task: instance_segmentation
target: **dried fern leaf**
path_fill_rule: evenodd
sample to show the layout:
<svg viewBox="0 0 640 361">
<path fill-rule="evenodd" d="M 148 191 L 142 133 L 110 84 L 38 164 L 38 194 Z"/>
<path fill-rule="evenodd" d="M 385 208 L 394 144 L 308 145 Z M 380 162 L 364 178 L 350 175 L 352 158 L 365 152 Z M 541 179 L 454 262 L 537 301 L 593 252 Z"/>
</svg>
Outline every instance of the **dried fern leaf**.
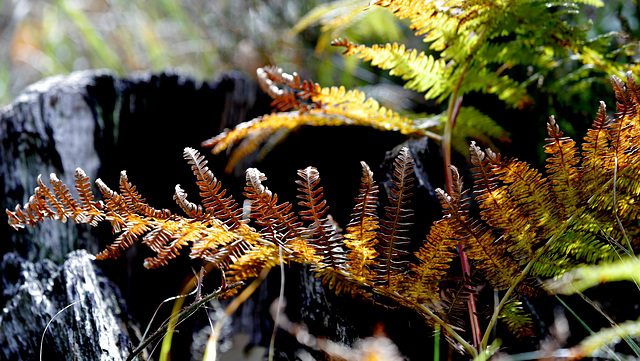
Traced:
<svg viewBox="0 0 640 361">
<path fill-rule="evenodd" d="M 523 208 L 518 206 L 508 191 L 508 186 L 502 185 L 494 173 L 489 157 L 472 141 L 470 148 L 472 168 L 471 170 L 474 177 L 474 190 L 476 202 L 479 204 L 481 217 L 487 224 L 503 233 L 501 241 L 506 245 L 508 250 L 521 264 L 527 262 L 533 254 L 533 245 L 538 236 L 536 228 L 529 224 L 526 213 Z"/>
<path fill-rule="evenodd" d="M 77 167 L 75 174 L 76 183 L 75 187 L 78 192 L 81 207 L 84 211 L 82 217 L 89 217 L 78 223 L 87 223 L 94 227 L 98 225 L 98 223 L 104 219 L 104 214 L 98 207 L 98 203 L 94 200 L 94 196 L 90 186 L 89 178 L 83 170 Z"/>
<path fill-rule="evenodd" d="M 235 229 L 243 225 L 242 211 L 231 195 L 226 196 L 226 191 L 207 166 L 207 160 L 196 150 L 188 147 L 184 149 L 183 155 L 190 165 L 193 172 L 197 179 L 196 182 L 200 191 L 200 195 L 203 199 L 202 202 L 206 215 L 214 217 L 222 221 L 230 227 L 230 229 Z M 191 216 L 193 219 L 198 217 Z"/>
<path fill-rule="evenodd" d="M 387 190 L 389 205 L 384 207 L 384 217 L 380 219 L 380 226 L 378 234 L 379 241 L 376 247 L 378 253 L 377 272 L 376 276 L 379 283 L 385 287 L 393 289 L 398 281 L 401 274 L 406 270 L 408 261 L 406 257 L 409 253 L 408 248 L 410 240 L 406 235 L 413 223 L 409 220 L 414 214 L 408 207 L 412 195 L 410 191 L 413 187 L 414 161 L 409 152 L 409 148 L 403 147 L 394 161 L 391 187 Z"/>
<path fill-rule="evenodd" d="M 263 173 L 254 168 L 251 168 L 246 171 L 246 179 L 247 183 L 244 194 L 251 203 L 251 210 L 249 217 L 255 220 L 256 224 L 262 227 L 260 231 L 261 237 L 285 249 L 287 254 L 290 254 L 302 263 L 320 264 L 323 255 L 318 255 L 315 248 L 309 244 L 302 224 L 292 210 L 292 205 L 288 202 L 278 204 L 278 199 L 276 194 L 274 194 L 261 183 L 267 178 Z"/>
<path fill-rule="evenodd" d="M 403 292 L 420 303 L 433 302 L 440 297 L 440 282 L 446 276 L 452 260 L 458 256 L 455 253 L 455 248 L 458 243 L 457 235 L 449 219 L 441 219 L 433 224 L 430 228 L 429 234 L 422 246 L 415 254 L 418 263 L 412 263 L 408 265 L 410 272 L 403 283 Z"/>
<path fill-rule="evenodd" d="M 452 167 L 452 173 L 455 186 L 452 196 L 440 189 L 435 190 L 445 213 L 445 218 L 450 219 L 457 235 L 459 243 L 465 245 L 464 250 L 469 258 L 476 261 L 476 265 L 484 274 L 489 282 L 497 289 L 503 289 L 511 286 L 511 282 L 518 271 L 518 264 L 507 254 L 507 248 L 500 238 L 496 238 L 491 230 L 479 221 L 469 217 L 469 199 L 465 191 L 461 192 L 461 179 L 456 169 Z"/>
<path fill-rule="evenodd" d="M 350 250 L 347 255 L 346 271 L 357 280 L 364 281 L 372 279 L 374 275 L 374 270 L 370 269 L 379 253 L 374 249 L 378 241 L 377 236 L 377 231 L 379 227 L 379 220 L 376 211 L 376 207 L 378 188 L 373 179 L 373 173 L 365 162 L 361 162 L 362 170 L 361 185 L 351 217 L 351 221 L 347 225 L 347 232 L 344 236 L 344 243 Z"/>
<path fill-rule="evenodd" d="M 301 200 L 297 204 L 305 208 L 299 214 L 302 220 L 307 221 L 312 223 L 305 229 L 308 244 L 315 249 L 317 253 L 323 258 L 319 261 L 321 268 L 328 267 L 335 269 L 339 269 L 345 261 L 344 249 L 342 249 L 343 241 L 342 235 L 338 233 L 336 226 L 326 215 L 328 209 L 325 198 L 323 200 L 323 188 L 319 186 L 320 178 L 319 173 L 315 167 L 308 167 L 303 170 L 298 170 L 298 174 L 302 179 L 297 181 L 299 194 L 296 197 Z"/>
<path fill-rule="evenodd" d="M 158 210 L 148 205 L 145 199 L 136 191 L 136 187 L 129 182 L 126 172 L 122 170 L 120 180 L 120 192 L 126 205 L 128 212 L 135 213 L 142 216 L 166 219 L 171 217 L 171 212 L 166 209 Z"/>
</svg>

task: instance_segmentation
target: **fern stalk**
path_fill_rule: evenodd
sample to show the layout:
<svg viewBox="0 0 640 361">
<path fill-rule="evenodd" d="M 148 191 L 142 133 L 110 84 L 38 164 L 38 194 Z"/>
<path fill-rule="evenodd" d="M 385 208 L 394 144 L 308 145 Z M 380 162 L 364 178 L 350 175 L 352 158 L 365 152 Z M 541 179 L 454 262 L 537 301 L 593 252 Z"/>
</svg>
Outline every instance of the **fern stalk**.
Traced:
<svg viewBox="0 0 640 361">
<path fill-rule="evenodd" d="M 558 236 L 562 235 L 573 221 L 575 214 L 566 219 L 562 224 L 540 249 L 537 250 L 531 259 L 513 282 L 502 298 L 499 304 L 495 308 L 489 323 L 486 329 L 485 334 L 480 345 L 480 350 L 485 350 L 488 344 L 490 332 L 496 324 L 500 312 L 508 301 L 517 286 L 527 275 L 536 261 L 543 255 L 551 243 L 555 241 Z"/>
<path fill-rule="evenodd" d="M 457 83 L 455 88 L 450 96 L 447 114 L 447 119 L 444 130 L 442 146 L 444 167 L 445 171 L 445 186 L 448 194 L 453 194 L 453 180 L 450 168 L 452 164 L 451 153 L 451 148 L 453 129 L 462 101 L 463 97 L 457 95 L 468 69 L 468 64 Z M 467 301 L 474 346 L 478 347 L 481 343 L 482 336 L 477 315 L 477 310 L 474 297 L 469 297 Z M 470 276 L 470 263 L 462 245 L 458 245 L 457 248 L 460 256 L 461 266 L 465 279 Z"/>
</svg>

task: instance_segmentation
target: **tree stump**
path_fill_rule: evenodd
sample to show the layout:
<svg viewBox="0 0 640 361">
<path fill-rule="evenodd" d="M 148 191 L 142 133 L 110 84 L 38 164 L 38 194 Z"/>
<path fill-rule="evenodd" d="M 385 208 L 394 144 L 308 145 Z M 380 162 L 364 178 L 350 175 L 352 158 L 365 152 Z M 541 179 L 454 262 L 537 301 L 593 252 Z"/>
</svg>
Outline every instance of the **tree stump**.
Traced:
<svg viewBox="0 0 640 361">
<path fill-rule="evenodd" d="M 175 184 L 180 184 L 189 194 L 198 194 L 190 168 L 182 158 L 183 147 L 200 148 L 199 143 L 226 128 L 270 112 L 269 100 L 256 83 L 237 73 L 224 75 L 214 83 L 199 83 L 177 74 L 143 75 L 122 79 L 107 71 L 90 71 L 46 79 L 30 87 L 0 113 L 0 206 L 11 209 L 26 202 L 40 173 L 45 183 L 52 171 L 66 184 L 72 184 L 75 167 L 82 167 L 93 182 L 97 177 L 116 189 L 120 170 L 126 170 L 129 178 L 150 206 L 177 209 L 172 199 Z M 45 334 L 43 350 L 61 360 L 123 360 L 139 341 L 132 318 L 146 325 L 164 300 L 178 294 L 184 279 L 200 266 L 182 256 L 158 270 L 144 270 L 142 260 L 151 254 L 143 247 L 133 247 L 119 259 L 95 262 L 89 258 L 114 240 L 109 227 L 92 229 L 69 222 L 46 222 L 17 232 L 10 229 L 2 212 L 2 253 L 3 313 L 0 318 L 2 357 L 13 360 L 38 360 L 40 335 Z M 390 176 L 394 148 L 405 140 L 401 135 L 364 128 L 300 128 L 256 166 L 268 176 L 267 185 L 284 201 L 296 201 L 296 170 L 312 165 L 319 169 L 332 215 L 346 225 L 359 184 L 361 160 L 366 160 L 383 186 Z M 370 336 L 378 323 L 384 323 L 387 333 L 409 358 L 425 353 L 425 345 L 418 342 L 428 333 L 421 319 L 400 310 L 390 310 L 368 301 L 336 295 L 303 267 L 292 267 L 286 271 L 285 296 L 289 305 L 284 311 L 291 320 L 307 325 L 312 333 L 350 346 L 358 338 Z M 274 327 L 268 308 L 280 293 L 279 272 L 272 272 L 266 282 L 234 316 L 226 336 L 245 333 L 248 345 L 268 346 Z M 441 157 L 436 145 L 425 140 L 407 142 L 417 163 L 419 203 L 411 205 L 416 211 L 415 221 L 421 228 L 439 217 L 439 207 L 430 183 L 441 184 Z M 181 333 L 174 335 L 173 359 L 184 359 L 198 353 L 210 325 L 205 312 L 181 325 Z M 243 198 L 244 174 L 224 175 L 225 157 L 207 155 L 207 149 L 199 149 L 209 160 L 209 167 L 238 201 Z M 278 332 L 276 359 L 294 359 L 305 348 L 284 332 Z M 168 315 L 170 306 L 163 306 L 150 329 L 157 328 Z M 212 291 L 218 284 L 218 280 L 206 278 L 204 291 Z M 409 323 L 416 335 L 406 337 Z M 46 333 L 43 329 L 59 311 Z M 320 352 L 306 350 L 321 358 Z"/>
</svg>

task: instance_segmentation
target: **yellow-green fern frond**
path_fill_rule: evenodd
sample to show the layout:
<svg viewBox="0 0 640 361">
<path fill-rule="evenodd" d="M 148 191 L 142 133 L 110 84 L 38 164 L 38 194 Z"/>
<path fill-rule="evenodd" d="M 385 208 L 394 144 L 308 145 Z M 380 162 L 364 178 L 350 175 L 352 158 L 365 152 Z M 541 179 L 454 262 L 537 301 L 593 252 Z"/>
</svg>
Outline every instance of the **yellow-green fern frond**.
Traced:
<svg viewBox="0 0 640 361">
<path fill-rule="evenodd" d="M 347 90 L 343 87 L 323 87 L 310 81 L 301 81 L 296 74 L 290 75 L 277 68 L 269 67 L 261 71 L 261 82 L 275 100 L 274 105 L 279 108 L 292 111 L 272 113 L 240 124 L 233 129 L 229 129 L 202 143 L 203 147 L 212 147 L 212 153 L 217 154 L 236 145 L 225 169 L 229 173 L 239 161 L 249 154 L 255 151 L 268 139 L 282 129 L 294 129 L 304 126 L 339 126 L 350 125 L 365 126 L 384 131 L 393 131 L 416 137 L 427 136 L 438 137 L 415 124 L 411 119 L 381 105 L 372 98 L 367 98 L 363 92 L 356 90 Z"/>
<path fill-rule="evenodd" d="M 449 264 L 455 257 L 455 248 L 458 244 L 457 236 L 450 220 L 446 219 L 441 219 L 433 224 L 430 229 L 430 232 L 422 246 L 415 254 L 418 261 L 413 264 L 408 264 L 411 271 L 403 285 L 406 290 L 405 292 L 412 298 L 421 303 L 434 300 L 440 298 L 440 281 L 446 276 Z"/>
<path fill-rule="evenodd" d="M 452 76 L 455 65 L 448 66 L 444 59 L 436 59 L 431 55 L 427 55 L 414 49 L 406 49 L 405 45 L 396 43 L 391 44 L 367 46 L 363 45 L 355 45 L 346 39 L 333 40 L 332 45 L 346 48 L 344 54 L 348 56 L 354 55 L 366 62 L 370 62 L 372 66 L 378 67 L 385 70 L 389 70 L 390 75 L 401 77 L 406 82 L 404 87 L 421 92 L 426 92 L 425 98 L 443 100 L 449 95 L 452 89 Z"/>
<path fill-rule="evenodd" d="M 553 293 L 570 295 L 578 292 L 582 292 L 590 288 L 608 282 L 627 281 L 638 282 L 640 277 L 640 263 L 639 259 L 627 257 L 614 262 L 595 265 L 586 265 L 580 266 L 554 279 L 548 281 L 544 284 L 545 289 Z"/>
<path fill-rule="evenodd" d="M 521 301 L 514 297 L 505 304 L 499 315 L 499 319 L 506 324 L 511 333 L 519 339 L 521 339 L 534 336 L 534 330 L 533 320 L 530 314 L 525 311 Z"/>
<path fill-rule="evenodd" d="M 287 34 L 292 36 L 316 24 L 321 25 L 321 33 L 316 43 L 316 54 L 321 53 L 327 49 L 332 39 L 347 35 L 352 38 L 375 37 L 384 41 L 402 39 L 403 35 L 399 22 L 386 9 L 369 6 L 369 0 L 338 0 L 328 3 L 318 5 L 297 22 Z"/>
</svg>

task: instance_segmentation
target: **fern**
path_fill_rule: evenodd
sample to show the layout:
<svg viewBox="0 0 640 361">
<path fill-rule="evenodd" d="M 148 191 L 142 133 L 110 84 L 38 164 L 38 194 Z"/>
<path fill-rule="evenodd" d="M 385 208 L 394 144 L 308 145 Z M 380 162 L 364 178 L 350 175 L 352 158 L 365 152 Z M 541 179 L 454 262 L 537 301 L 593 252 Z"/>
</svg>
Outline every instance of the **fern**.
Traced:
<svg viewBox="0 0 640 361">
<path fill-rule="evenodd" d="M 407 148 L 402 149 L 393 166 L 391 185 L 387 190 L 388 206 L 379 209 L 378 186 L 371 168 L 362 161 L 362 178 L 351 216 L 344 233 L 331 221 L 317 169 L 310 167 L 299 171 L 297 204 L 279 201 L 278 196 L 264 185 L 267 176 L 256 168 L 247 169 L 244 195 L 250 208 L 244 219 L 241 207 L 224 189 L 198 151 L 187 147 L 183 154 L 195 177 L 202 204 L 192 203 L 179 185 L 173 197 L 184 216 L 150 206 L 122 171 L 117 192 L 98 179 L 94 182 L 104 196 L 96 201 L 85 173 L 78 168 L 75 178 L 77 200 L 53 173 L 48 187 L 41 179 L 27 203 L 7 212 L 10 225 L 17 229 L 50 219 L 95 225 L 109 221 L 116 237 L 96 259 L 115 258 L 139 240 L 156 254 L 143 262 L 146 268 L 161 267 L 190 247 L 190 257 L 212 262 L 233 282 L 244 282 L 281 263 L 306 263 L 333 290 L 400 305 L 416 312 L 430 324 L 442 328 L 450 341 L 474 357 L 488 355 L 490 331 L 499 318 L 514 329 L 524 330 L 531 323 L 520 307 L 513 292 L 530 287 L 530 277 L 556 277 L 571 271 L 578 265 L 608 261 L 621 251 L 633 256 L 638 243 L 640 207 L 640 89 L 629 72 L 625 83 L 616 76 L 611 77 L 617 103 L 615 117 L 608 118 L 603 102 L 581 146 L 564 134 L 553 116 L 548 120 L 545 153 L 549 155 L 544 171 L 471 142 L 470 151 L 471 174 L 478 214 L 472 212 L 472 198 L 450 156 L 454 124 L 465 126 L 462 136 L 485 139 L 469 130 L 480 123 L 492 125 L 490 133 L 498 138 L 505 135 L 493 121 L 474 108 L 461 106 L 463 95 L 475 92 L 492 93 L 511 107 L 525 107 L 531 103 L 527 88 L 531 82 L 508 70 L 528 63 L 537 68 L 531 78 L 548 75 L 566 53 L 574 52 L 576 61 L 599 71 L 620 72 L 624 67 L 606 58 L 599 58 L 593 42 L 586 41 L 585 30 L 570 26 L 562 17 L 578 3 L 457 1 L 437 2 L 380 0 L 371 4 L 391 9 L 397 18 L 408 19 L 412 31 L 430 45 L 424 52 L 399 44 L 364 46 L 337 39 L 333 44 L 405 80 L 407 86 L 436 101 L 449 100 L 441 136 L 428 132 L 420 121 L 387 109 L 360 91 L 336 87 L 324 87 L 272 66 L 258 70 L 261 87 L 273 98 L 274 113 L 250 120 L 203 143 L 217 153 L 233 148 L 227 170 L 278 133 L 304 126 L 366 126 L 416 137 L 428 136 L 442 141 L 447 177 L 445 187 L 436 191 L 444 216 L 430 226 L 427 236 L 412 254 L 407 232 L 415 221 L 410 207 L 414 162 Z M 477 285 L 487 285 L 501 296 L 481 337 L 474 304 Z M 472 331 L 473 346 L 459 332 L 466 327 Z M 472 316 L 467 327 L 459 316 L 462 309 Z M 450 266 L 456 257 L 461 261 L 462 270 Z"/>
<path fill-rule="evenodd" d="M 461 337 L 457 330 L 465 325 L 459 316 L 465 302 L 472 301 L 475 285 L 483 279 L 496 290 L 506 290 L 489 323 L 489 329 L 499 319 L 526 334 L 525 328 L 530 322 L 517 303 L 509 303 L 516 288 L 529 289 L 534 284 L 525 281 L 528 276 L 554 276 L 562 274 L 581 264 L 608 260 L 624 246 L 623 251 L 633 253 L 639 229 L 637 222 L 639 187 L 637 133 L 640 128 L 638 90 L 630 73 L 626 85 L 613 78 L 620 109 L 615 118 L 607 120 L 602 105 L 579 153 L 577 144 L 562 133 L 553 116 L 548 124 L 546 177 L 524 162 L 505 158 L 490 150 L 483 151 L 473 143 L 470 148 L 475 192 L 480 211 L 478 219 L 470 213 L 471 200 L 455 167 L 451 169 L 454 182 L 449 192 L 437 189 L 444 214 L 431 228 L 421 247 L 409 258 L 406 233 L 413 214 L 408 207 L 412 186 L 413 160 L 406 148 L 401 150 L 394 163 L 391 186 L 387 191 L 389 203 L 385 208 L 378 210 L 378 189 L 372 170 L 363 161 L 361 184 L 350 221 L 342 234 L 330 220 L 318 171 L 311 167 L 298 171 L 298 212 L 287 202 L 283 203 L 263 184 L 267 177 L 257 169 L 247 169 L 244 195 L 250 203 L 249 221 L 242 219 L 236 202 L 226 194 L 197 151 L 186 147 L 184 155 L 196 178 L 203 204 L 193 204 L 179 185 L 174 197 L 186 217 L 150 207 L 122 171 L 118 192 L 113 191 L 98 179 L 96 184 L 103 194 L 103 200 L 96 201 L 83 171 L 77 169 L 75 180 L 80 199 L 72 198 L 66 185 L 52 175 L 50 188 L 39 179 L 34 194 L 25 205 L 8 212 L 10 226 L 17 229 L 50 219 L 95 225 L 103 221 L 109 222 L 116 234 L 115 241 L 96 257 L 101 260 L 114 257 L 139 240 L 157 254 L 144 261 L 144 267 L 153 268 L 165 265 L 186 247 L 191 247 L 190 257 L 204 259 L 219 267 L 232 282 L 243 282 L 282 262 L 307 263 L 335 291 L 367 297 L 377 294 L 417 312 L 430 324 L 442 327 L 450 341 L 460 345 L 473 355 L 479 352 Z M 462 247 L 477 272 L 474 277 L 452 274 L 451 262 L 461 254 L 453 250 Z M 486 333 L 479 346 L 488 345 Z"/>
</svg>

